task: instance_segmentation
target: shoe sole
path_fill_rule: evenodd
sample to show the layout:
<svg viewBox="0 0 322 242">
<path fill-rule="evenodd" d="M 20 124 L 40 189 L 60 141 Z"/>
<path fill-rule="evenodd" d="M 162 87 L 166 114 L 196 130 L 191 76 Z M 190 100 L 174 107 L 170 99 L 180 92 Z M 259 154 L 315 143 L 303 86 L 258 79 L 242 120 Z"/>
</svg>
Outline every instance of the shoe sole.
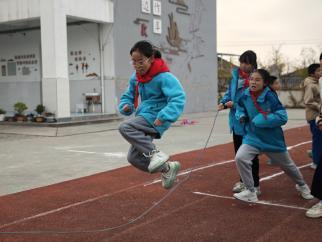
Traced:
<svg viewBox="0 0 322 242">
<path fill-rule="evenodd" d="M 249 203 L 254 203 L 258 202 L 258 199 L 253 201 L 250 200 L 246 200 L 241 198 L 237 196 L 236 195 L 235 193 L 233 196 L 233 198 L 234 196 L 237 200 Z"/>
<path fill-rule="evenodd" d="M 167 158 L 163 163 L 153 166 L 150 166 L 149 164 L 148 169 L 150 173 L 154 173 L 158 171 L 161 166 L 168 161 L 170 157 L 168 155 Z"/>
<path fill-rule="evenodd" d="M 306 216 L 309 218 L 321 218 L 322 216 L 322 214 L 318 215 L 312 214 L 307 214 L 306 212 Z"/>
</svg>

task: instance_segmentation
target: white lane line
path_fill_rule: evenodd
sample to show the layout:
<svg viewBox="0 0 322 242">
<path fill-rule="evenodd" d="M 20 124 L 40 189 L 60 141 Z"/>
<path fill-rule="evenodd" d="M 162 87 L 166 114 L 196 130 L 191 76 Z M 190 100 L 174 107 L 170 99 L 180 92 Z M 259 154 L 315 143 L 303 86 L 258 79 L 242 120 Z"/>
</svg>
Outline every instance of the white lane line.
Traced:
<svg viewBox="0 0 322 242">
<path fill-rule="evenodd" d="M 125 153 L 119 152 L 112 152 L 114 153 L 109 152 L 105 152 L 104 154 L 103 152 L 104 156 L 109 157 L 123 158 L 127 156 Z"/>
<path fill-rule="evenodd" d="M 306 141 L 292 146 L 289 146 L 288 145 L 287 150 L 291 150 L 292 149 L 300 146 L 303 145 L 308 144 L 313 142 L 311 141 Z"/>
<path fill-rule="evenodd" d="M 223 165 L 225 164 L 234 162 L 236 160 L 227 160 L 229 161 L 224 161 L 216 163 L 213 163 L 209 165 L 204 166 L 194 169 L 188 169 L 179 173 L 177 176 L 181 176 L 183 175 L 201 170 L 207 169 L 213 167 Z M 276 173 L 270 176 L 265 177 L 260 179 L 260 181 L 263 181 L 271 179 L 274 177 L 284 174 L 284 172 L 278 172 L 280 173 Z M 287 147 L 288 150 L 294 149 L 294 148 L 313 142 L 311 141 L 307 141 L 291 146 Z M 149 183 L 147 183 L 143 186 L 148 186 L 161 182 L 161 179 L 157 179 Z M 306 165 L 299 167 L 298 168 L 300 169 L 308 166 L 311 164 L 306 164 Z"/>
<path fill-rule="evenodd" d="M 264 177 L 260 179 L 260 183 L 261 182 L 273 179 L 273 178 L 284 174 L 284 172 L 282 171 L 277 173 L 276 173 L 269 176 Z M 310 166 L 310 163 L 299 167 L 297 168 L 300 169 Z"/>
<path fill-rule="evenodd" d="M 98 152 L 85 151 L 77 150 L 66 150 L 69 152 L 79 153 L 90 154 L 103 155 L 101 156 L 109 157 L 122 158 L 126 157 L 126 154 L 121 152 L 106 152 L 102 153 Z"/>
<path fill-rule="evenodd" d="M 66 150 L 69 152 L 79 153 L 92 154 L 97 154 L 97 152 L 84 151 L 76 150 Z"/>
<path fill-rule="evenodd" d="M 66 150 L 71 149 L 84 148 L 88 148 L 97 147 L 97 145 L 83 145 L 81 146 L 68 146 L 54 147 L 54 149 L 59 150 Z"/>
<path fill-rule="evenodd" d="M 219 166 L 225 164 L 234 162 L 234 160 L 227 160 L 229 161 L 225 161 L 213 163 L 208 165 L 199 167 L 194 169 L 188 169 L 181 172 L 176 176 L 178 176 L 187 175 L 185 174 L 191 173 L 202 170 L 217 166 Z M 161 179 L 157 179 L 143 185 L 145 186 L 149 186 L 154 184 L 157 183 L 161 182 Z"/>
<path fill-rule="evenodd" d="M 257 202 L 254 203 L 256 204 L 260 204 L 270 206 L 281 207 L 294 209 L 303 210 L 309 210 L 306 208 L 293 205 L 287 205 L 283 204 L 275 203 L 268 201 L 260 200 Z M 219 198 L 225 199 L 229 199 L 239 201 L 233 197 L 228 196 L 224 196 L 213 194 L 206 193 L 200 192 L 193 192 L 193 194 L 207 196 Z M 248 203 L 251 204 L 253 203 Z"/>
</svg>

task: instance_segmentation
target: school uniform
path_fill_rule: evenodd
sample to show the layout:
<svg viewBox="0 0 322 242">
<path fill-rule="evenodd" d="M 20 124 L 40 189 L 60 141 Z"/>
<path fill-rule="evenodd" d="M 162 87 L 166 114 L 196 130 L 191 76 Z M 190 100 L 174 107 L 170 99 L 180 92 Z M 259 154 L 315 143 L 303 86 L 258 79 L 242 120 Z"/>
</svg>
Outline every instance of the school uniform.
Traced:
<svg viewBox="0 0 322 242">
<path fill-rule="evenodd" d="M 286 124 L 288 119 L 286 111 L 275 94 L 271 91 L 269 87 L 266 87 L 259 96 L 255 98 L 256 102 L 255 103 L 249 88 L 246 89 L 238 104 L 236 114 L 236 119 L 239 120 L 242 118 L 246 119 L 245 126 L 246 133 L 243 139 L 243 143 L 236 155 L 236 161 L 239 172 L 247 189 L 254 192 L 254 185 L 251 170 L 251 160 L 257 155 L 264 153 L 270 158 L 273 164 L 278 164 L 281 168 L 294 182 L 300 186 L 306 185 L 302 175 L 287 152 L 283 131 L 281 127 L 282 125 Z"/>
<path fill-rule="evenodd" d="M 243 137 L 245 133 L 245 125 L 235 118 L 236 110 L 236 105 L 243 94 L 249 83 L 244 83 L 247 81 L 241 76 L 241 72 L 239 68 L 234 68 L 231 73 L 232 77 L 230 84 L 223 97 L 220 103 L 224 104 L 229 101 L 233 101 L 234 105 L 229 112 L 229 124 L 230 130 L 233 134 L 233 138 L 235 153 L 236 154 L 239 148 L 242 144 Z M 258 187 L 259 185 L 259 159 L 256 155 L 252 161 L 252 172 L 255 186 Z"/>
<path fill-rule="evenodd" d="M 170 126 L 174 122 L 179 118 L 183 111 L 186 98 L 183 88 L 178 79 L 165 68 L 160 68 L 149 74 L 150 78 L 144 81 L 137 80 L 141 77 L 135 71 L 129 80 L 129 84 L 127 89 L 120 99 L 119 110 L 121 114 L 128 116 L 135 113 L 135 117 L 124 121 L 119 125 L 119 130 L 122 135 L 131 145 L 128 154 L 128 161 L 134 166 L 143 171 L 148 171 L 148 167 L 150 162 L 151 153 L 156 149 L 153 143 L 153 139 L 161 138 L 163 134 Z M 155 59 L 154 64 L 165 64 L 162 59 Z M 161 121 L 163 125 L 157 126 L 153 123 L 157 119 Z M 129 111 L 125 112 L 123 109 L 125 105 L 129 105 Z M 137 102 L 139 97 L 140 103 Z"/>
</svg>

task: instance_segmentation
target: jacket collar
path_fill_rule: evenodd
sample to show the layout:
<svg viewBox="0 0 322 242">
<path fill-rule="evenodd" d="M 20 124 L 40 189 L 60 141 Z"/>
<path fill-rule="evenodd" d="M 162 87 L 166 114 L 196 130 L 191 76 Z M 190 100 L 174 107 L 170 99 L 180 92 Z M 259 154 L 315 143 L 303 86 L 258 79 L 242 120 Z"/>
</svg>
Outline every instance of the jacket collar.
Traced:
<svg viewBox="0 0 322 242">
<path fill-rule="evenodd" d="M 267 86 L 268 87 L 265 87 L 263 91 L 257 99 L 258 102 L 263 102 L 265 101 L 265 97 L 270 90 L 271 89 Z M 250 90 L 248 87 L 245 91 L 245 95 L 249 96 L 250 98 L 251 93 L 250 95 Z"/>
</svg>

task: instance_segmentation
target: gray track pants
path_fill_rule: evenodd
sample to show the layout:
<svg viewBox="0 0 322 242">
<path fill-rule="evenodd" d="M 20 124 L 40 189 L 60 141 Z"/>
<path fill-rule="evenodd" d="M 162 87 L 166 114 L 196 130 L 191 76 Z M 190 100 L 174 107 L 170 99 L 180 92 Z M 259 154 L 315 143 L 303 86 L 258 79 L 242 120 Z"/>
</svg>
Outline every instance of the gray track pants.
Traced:
<svg viewBox="0 0 322 242">
<path fill-rule="evenodd" d="M 121 134 L 131 145 L 130 149 L 129 149 L 127 158 L 129 162 L 135 167 L 143 171 L 148 172 L 148 167 L 150 162 L 150 158 L 144 156 L 143 153 L 148 155 L 151 151 L 156 149 L 155 145 L 152 143 L 153 139 L 159 133 L 142 117 L 138 116 L 127 120 L 121 123 L 119 127 L 119 131 Z"/>
<path fill-rule="evenodd" d="M 258 149 L 252 146 L 246 144 L 242 144 L 238 150 L 235 159 L 239 173 L 247 189 L 254 191 L 254 184 L 253 180 L 251 167 L 253 158 L 261 153 Z M 272 161 L 274 164 L 278 164 L 281 168 L 296 184 L 301 185 L 306 184 L 304 180 L 302 175 L 287 151 L 283 153 L 271 152 L 264 152 Z"/>
</svg>

